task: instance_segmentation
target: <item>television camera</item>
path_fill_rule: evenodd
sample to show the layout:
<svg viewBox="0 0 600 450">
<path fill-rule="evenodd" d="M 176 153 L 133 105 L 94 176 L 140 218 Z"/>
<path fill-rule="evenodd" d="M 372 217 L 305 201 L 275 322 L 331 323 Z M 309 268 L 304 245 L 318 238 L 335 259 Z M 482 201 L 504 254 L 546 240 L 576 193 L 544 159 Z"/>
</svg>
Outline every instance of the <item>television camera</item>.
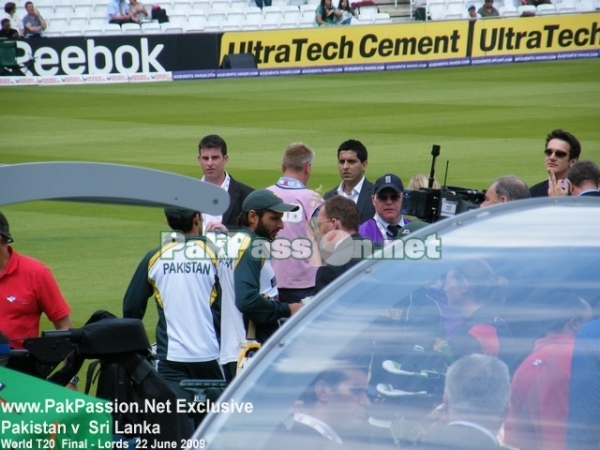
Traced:
<svg viewBox="0 0 600 450">
<path fill-rule="evenodd" d="M 446 185 L 446 180 L 448 168 L 447 162 L 444 183 L 440 189 L 434 189 L 433 185 L 435 178 L 435 170 L 436 160 L 440 153 L 440 145 L 433 145 L 432 150 L 432 162 L 429 180 L 428 187 L 417 190 L 405 190 L 403 197 L 402 210 L 402 214 L 414 216 L 421 220 L 431 223 L 468 211 L 472 209 L 477 209 L 484 200 L 484 192 L 466 188 Z"/>
</svg>

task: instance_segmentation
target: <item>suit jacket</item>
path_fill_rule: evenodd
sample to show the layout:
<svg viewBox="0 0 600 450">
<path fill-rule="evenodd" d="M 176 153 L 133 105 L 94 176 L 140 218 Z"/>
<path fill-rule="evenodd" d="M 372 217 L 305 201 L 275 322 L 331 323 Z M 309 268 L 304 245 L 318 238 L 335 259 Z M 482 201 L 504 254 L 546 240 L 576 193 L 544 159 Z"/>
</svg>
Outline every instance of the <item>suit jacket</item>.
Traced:
<svg viewBox="0 0 600 450">
<path fill-rule="evenodd" d="M 361 260 L 359 259 L 352 259 L 343 265 L 333 265 L 329 264 L 319 267 L 317 270 L 315 278 L 315 294 L 319 292 L 338 277 L 355 265 Z M 362 237 L 357 233 L 351 236 L 352 239 L 359 239 Z"/>
<path fill-rule="evenodd" d="M 242 204 L 244 200 L 254 189 L 242 183 L 237 181 L 230 175 L 231 179 L 228 191 L 230 198 L 230 203 L 228 208 L 223 214 L 222 223 L 226 226 L 228 230 L 238 229 L 237 220 L 242 211 Z"/>
<path fill-rule="evenodd" d="M 590 192 L 586 192 L 582 194 L 581 195 L 581 196 L 585 196 L 596 197 L 600 196 L 600 192 L 596 191 L 588 191 Z"/>
<path fill-rule="evenodd" d="M 425 439 L 422 446 L 423 450 L 485 450 L 498 449 L 503 448 L 496 442 L 492 441 L 492 438 L 479 429 L 463 425 L 456 424 L 454 425 L 446 425 L 437 430 L 433 435 Z"/>
<path fill-rule="evenodd" d="M 549 182 L 550 181 L 546 180 L 544 181 L 539 183 L 533 186 L 529 189 L 531 196 L 532 197 L 547 197 L 548 195 Z"/>
<path fill-rule="evenodd" d="M 357 205 L 360 215 L 360 224 L 374 217 L 375 213 L 375 209 L 371 198 L 374 194 L 374 184 L 369 181 L 365 178 L 357 201 Z M 324 194 L 324 201 L 336 195 L 339 185 Z"/>
</svg>

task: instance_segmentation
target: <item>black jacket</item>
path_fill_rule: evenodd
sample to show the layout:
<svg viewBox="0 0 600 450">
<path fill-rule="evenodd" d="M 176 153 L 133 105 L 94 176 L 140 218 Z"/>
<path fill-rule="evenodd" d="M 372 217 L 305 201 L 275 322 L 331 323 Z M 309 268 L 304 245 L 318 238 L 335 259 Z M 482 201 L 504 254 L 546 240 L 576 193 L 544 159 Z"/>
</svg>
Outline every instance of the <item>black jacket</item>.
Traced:
<svg viewBox="0 0 600 450">
<path fill-rule="evenodd" d="M 222 222 L 227 228 L 229 230 L 238 229 L 237 220 L 242 211 L 242 205 L 244 200 L 254 189 L 242 183 L 237 181 L 230 175 L 231 179 L 228 191 L 230 198 L 230 202 L 229 206 L 223 215 Z"/>
<path fill-rule="evenodd" d="M 369 181 L 365 178 L 357 203 L 360 214 L 360 225 L 375 216 L 375 208 L 372 201 L 372 197 L 374 194 L 374 184 Z M 339 185 L 324 194 L 324 201 L 338 194 L 336 193 Z"/>
</svg>

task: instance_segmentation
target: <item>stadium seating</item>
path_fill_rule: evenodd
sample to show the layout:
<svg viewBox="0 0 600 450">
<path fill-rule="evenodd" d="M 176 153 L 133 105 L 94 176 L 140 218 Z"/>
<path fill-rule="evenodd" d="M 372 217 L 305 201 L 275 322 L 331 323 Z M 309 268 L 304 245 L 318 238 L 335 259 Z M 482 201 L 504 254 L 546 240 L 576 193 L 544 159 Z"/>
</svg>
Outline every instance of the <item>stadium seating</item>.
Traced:
<svg viewBox="0 0 600 450">
<path fill-rule="evenodd" d="M 536 15 L 546 15 L 557 14 L 557 10 L 554 4 L 541 4 L 537 6 L 536 11 Z"/>
<path fill-rule="evenodd" d="M 446 5 L 445 1 L 441 0 L 427 0 L 427 16 L 433 20 L 443 20 L 447 13 L 446 10 Z"/>
<path fill-rule="evenodd" d="M 536 7 L 533 5 L 524 5 L 517 7 L 520 16 L 524 14 L 527 15 L 535 15 L 537 11 Z"/>
<path fill-rule="evenodd" d="M 503 17 L 518 17 L 520 14 L 517 8 L 517 7 L 510 5 L 511 6 L 506 5 L 508 6 L 502 6 L 498 8 L 500 16 Z"/>
<path fill-rule="evenodd" d="M 593 1 L 589 0 L 582 0 L 580 1 L 575 3 L 575 10 L 578 12 L 590 12 L 595 11 L 595 7 Z"/>
<path fill-rule="evenodd" d="M 261 9 L 257 7 L 254 0 L 158 0 L 158 4 L 166 10 L 171 22 L 167 24 L 154 23 L 149 26 L 108 26 L 106 0 L 36 0 L 36 6 L 49 23 L 45 36 L 100 35 L 154 33 L 198 32 L 292 28 L 306 28 L 315 26 L 315 11 L 321 0 L 272 0 L 272 6 Z M 502 17 L 517 17 L 523 15 L 571 14 L 596 10 L 596 2 L 600 7 L 600 0 L 552 0 L 554 4 L 543 4 L 536 7 L 529 5 L 521 5 L 521 0 L 493 0 Z M 483 0 L 426 0 L 427 18 L 433 20 L 456 20 L 467 18 L 467 5 L 473 3 L 478 10 L 483 4 Z M 392 18 L 384 13 L 379 13 L 377 6 L 365 5 L 356 10 L 360 14 L 359 24 L 381 24 L 392 23 Z M 150 3 L 146 2 L 146 6 L 150 9 Z"/>
<path fill-rule="evenodd" d="M 156 23 L 143 23 L 141 26 L 142 31 L 144 34 L 148 34 L 161 33 L 162 31 L 160 24 Z"/>
</svg>

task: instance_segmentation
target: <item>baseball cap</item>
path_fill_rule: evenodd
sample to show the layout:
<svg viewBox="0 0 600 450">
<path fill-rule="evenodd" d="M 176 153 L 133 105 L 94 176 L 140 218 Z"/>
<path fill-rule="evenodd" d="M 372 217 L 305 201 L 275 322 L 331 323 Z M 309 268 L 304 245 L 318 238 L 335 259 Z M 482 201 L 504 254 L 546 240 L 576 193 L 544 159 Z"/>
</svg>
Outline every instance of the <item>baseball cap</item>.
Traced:
<svg viewBox="0 0 600 450">
<path fill-rule="evenodd" d="M 9 243 L 14 242 L 14 241 L 10 234 L 9 225 L 7 220 L 5 216 L 0 212 L 0 236 L 6 237 L 5 238 L 8 244 Z"/>
<path fill-rule="evenodd" d="M 276 195 L 272 191 L 265 189 L 260 189 L 252 192 L 247 196 L 243 203 L 242 208 L 242 212 L 248 212 L 251 210 L 268 210 L 281 213 L 297 211 L 300 206 L 284 203 L 283 200 Z"/>
<path fill-rule="evenodd" d="M 476 9 L 476 7 L 473 3 L 469 3 L 467 7 L 467 10 L 474 9 Z"/>
<path fill-rule="evenodd" d="M 416 231 L 429 225 L 431 225 L 429 223 L 422 221 L 413 221 L 403 226 L 399 233 L 399 237 L 404 237 L 409 235 Z"/>
<path fill-rule="evenodd" d="M 402 182 L 400 178 L 393 174 L 386 174 L 376 180 L 374 192 L 376 196 L 381 190 L 389 188 L 389 189 L 393 189 L 396 193 L 400 193 L 404 191 L 404 187 Z"/>
<path fill-rule="evenodd" d="M 194 210 L 182 208 L 164 208 L 164 212 L 166 217 L 169 217 L 170 215 L 177 214 L 181 215 L 184 219 L 188 219 L 193 217 L 200 212 Z"/>
</svg>

